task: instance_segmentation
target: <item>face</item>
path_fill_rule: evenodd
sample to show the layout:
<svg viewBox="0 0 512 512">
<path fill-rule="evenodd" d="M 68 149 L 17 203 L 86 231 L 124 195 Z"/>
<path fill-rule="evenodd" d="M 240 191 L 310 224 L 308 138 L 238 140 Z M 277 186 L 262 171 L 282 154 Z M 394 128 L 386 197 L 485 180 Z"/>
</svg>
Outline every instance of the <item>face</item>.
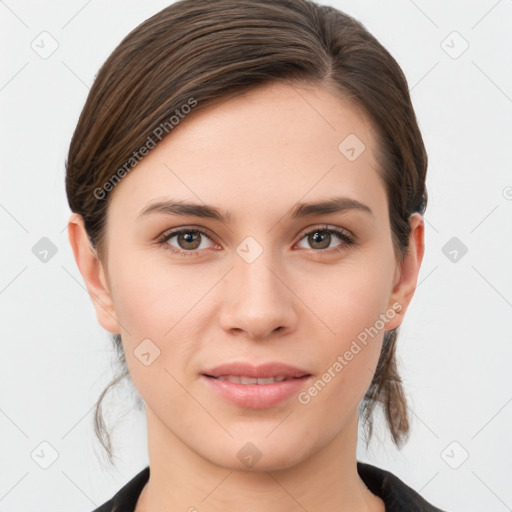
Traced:
<svg viewBox="0 0 512 512">
<path fill-rule="evenodd" d="M 403 273 L 393 250 L 386 193 L 375 156 L 375 134 L 362 112 L 324 89 L 270 85 L 190 115 L 115 187 L 108 212 L 105 243 L 106 255 L 98 269 L 98 280 L 87 285 L 101 300 L 97 315 L 105 329 L 121 333 L 131 377 L 146 406 L 148 427 L 215 464 L 235 469 L 247 466 L 245 455 L 262 456 L 255 469 L 267 470 L 291 467 L 341 440 L 353 439 L 359 405 L 373 377 L 385 330 L 399 325 L 398 302 L 403 312 L 409 303 L 419 267 Z M 269 383 L 211 377 L 205 375 L 287 376 L 286 381 Z M 235 367 L 215 370 L 218 366 L 233 363 Z M 186 202 L 201 208 L 183 207 Z M 330 203 L 316 208 L 307 205 Z"/>
</svg>

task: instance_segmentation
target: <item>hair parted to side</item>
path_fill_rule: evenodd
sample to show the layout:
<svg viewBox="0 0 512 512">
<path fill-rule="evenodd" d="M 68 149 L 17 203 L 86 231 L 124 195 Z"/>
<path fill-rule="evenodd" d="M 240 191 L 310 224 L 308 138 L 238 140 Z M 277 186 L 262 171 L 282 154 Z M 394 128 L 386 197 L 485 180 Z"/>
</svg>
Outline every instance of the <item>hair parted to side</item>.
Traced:
<svg viewBox="0 0 512 512">
<path fill-rule="evenodd" d="M 358 21 L 334 8 L 320 5 L 308 0 L 181 0 L 171 5 L 136 27 L 117 47 L 102 66 L 90 91 L 72 139 L 66 164 L 66 190 L 71 211 L 81 214 L 92 246 L 103 256 L 105 221 L 112 187 L 105 186 L 117 172 L 119 177 L 138 164 L 134 156 L 163 125 L 170 134 L 169 119 L 193 99 L 196 103 L 194 112 L 264 84 L 279 82 L 297 86 L 320 86 L 332 91 L 361 108 L 375 128 L 378 141 L 379 173 L 386 187 L 393 244 L 397 261 L 401 261 L 407 252 L 410 232 L 409 216 L 415 212 L 424 213 L 427 202 L 426 180 L 427 156 L 410 97 L 407 82 L 399 65 L 383 46 Z M 369 440 L 372 430 L 372 412 L 376 404 L 382 404 L 393 440 L 398 447 L 406 440 L 409 429 L 407 405 L 398 371 L 395 352 L 398 329 L 386 332 L 376 372 L 361 406 Z M 112 445 L 101 414 L 101 402 L 108 390 L 128 374 L 120 337 L 113 336 L 122 370 L 103 392 L 97 403 L 95 422 L 96 432 L 112 463 Z"/>
</svg>

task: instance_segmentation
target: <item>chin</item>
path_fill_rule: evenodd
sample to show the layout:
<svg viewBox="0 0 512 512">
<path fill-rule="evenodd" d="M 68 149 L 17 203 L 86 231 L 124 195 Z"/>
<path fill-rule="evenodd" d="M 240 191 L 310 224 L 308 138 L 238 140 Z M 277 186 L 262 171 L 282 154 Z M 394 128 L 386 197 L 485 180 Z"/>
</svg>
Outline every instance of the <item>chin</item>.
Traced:
<svg viewBox="0 0 512 512">
<path fill-rule="evenodd" d="M 307 458 L 309 452 L 313 451 L 313 445 L 309 448 L 298 440 L 294 440 L 290 436 L 282 435 L 272 440 L 267 438 L 267 431 L 259 436 L 254 435 L 246 436 L 238 436 L 224 444 L 216 444 L 217 450 L 213 453 L 202 455 L 214 464 L 231 470 L 253 472 L 262 472 L 286 470 L 295 466 Z"/>
</svg>

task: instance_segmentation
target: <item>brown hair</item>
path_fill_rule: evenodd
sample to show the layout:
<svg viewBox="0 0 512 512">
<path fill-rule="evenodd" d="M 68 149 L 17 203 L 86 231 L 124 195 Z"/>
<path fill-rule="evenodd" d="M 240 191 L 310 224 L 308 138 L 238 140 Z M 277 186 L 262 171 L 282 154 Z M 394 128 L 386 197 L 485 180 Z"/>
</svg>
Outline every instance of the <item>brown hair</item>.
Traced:
<svg viewBox="0 0 512 512">
<path fill-rule="evenodd" d="M 319 86 L 333 90 L 362 109 L 377 130 L 379 172 L 386 186 L 393 243 L 397 259 L 402 259 L 408 249 L 410 229 L 409 216 L 415 212 L 424 213 L 427 201 L 426 186 L 427 156 L 411 101 L 405 76 L 395 59 L 358 21 L 336 9 L 304 0 L 182 0 L 171 5 L 139 25 L 120 43 L 101 68 L 90 91 L 72 139 L 67 160 L 66 188 L 70 209 L 82 216 L 92 245 L 102 254 L 106 214 L 116 176 L 118 180 L 137 164 L 141 148 L 156 144 L 155 137 L 164 127 L 165 135 L 173 129 L 172 117 L 183 118 L 184 106 L 194 104 L 194 111 L 270 82 Z M 398 372 L 395 351 L 397 333 L 396 329 L 385 333 L 382 350 L 374 377 L 361 405 L 369 440 L 372 432 L 372 412 L 377 402 L 382 404 L 393 440 L 398 447 L 404 442 L 409 430 L 407 404 Z M 112 461 L 110 438 L 103 421 L 100 403 L 108 390 L 128 374 L 120 336 L 113 337 L 122 370 L 103 392 L 96 405 L 95 426 L 96 433 Z"/>
</svg>

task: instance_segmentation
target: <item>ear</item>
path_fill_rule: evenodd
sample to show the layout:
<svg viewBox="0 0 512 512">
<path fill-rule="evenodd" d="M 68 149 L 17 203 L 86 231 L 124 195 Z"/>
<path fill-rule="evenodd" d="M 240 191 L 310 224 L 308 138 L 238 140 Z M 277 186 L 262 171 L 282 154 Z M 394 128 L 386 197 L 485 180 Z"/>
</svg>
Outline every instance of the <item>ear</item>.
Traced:
<svg viewBox="0 0 512 512">
<path fill-rule="evenodd" d="M 397 267 L 391 296 L 388 308 L 392 309 L 398 313 L 386 325 L 386 330 L 392 330 L 399 326 L 403 320 L 406 311 L 411 301 L 415 291 L 419 272 L 424 253 L 424 219 L 419 213 L 415 213 L 410 216 L 409 220 L 411 227 L 411 231 L 409 239 L 409 246 L 403 261 Z"/>
<path fill-rule="evenodd" d="M 94 306 L 99 323 L 103 327 L 108 331 L 115 334 L 120 333 L 119 326 L 111 294 L 109 290 L 103 265 L 98 257 L 97 252 L 91 245 L 81 216 L 73 212 L 68 223 L 68 233 L 69 239 L 77 265 L 82 276 Z"/>
</svg>

